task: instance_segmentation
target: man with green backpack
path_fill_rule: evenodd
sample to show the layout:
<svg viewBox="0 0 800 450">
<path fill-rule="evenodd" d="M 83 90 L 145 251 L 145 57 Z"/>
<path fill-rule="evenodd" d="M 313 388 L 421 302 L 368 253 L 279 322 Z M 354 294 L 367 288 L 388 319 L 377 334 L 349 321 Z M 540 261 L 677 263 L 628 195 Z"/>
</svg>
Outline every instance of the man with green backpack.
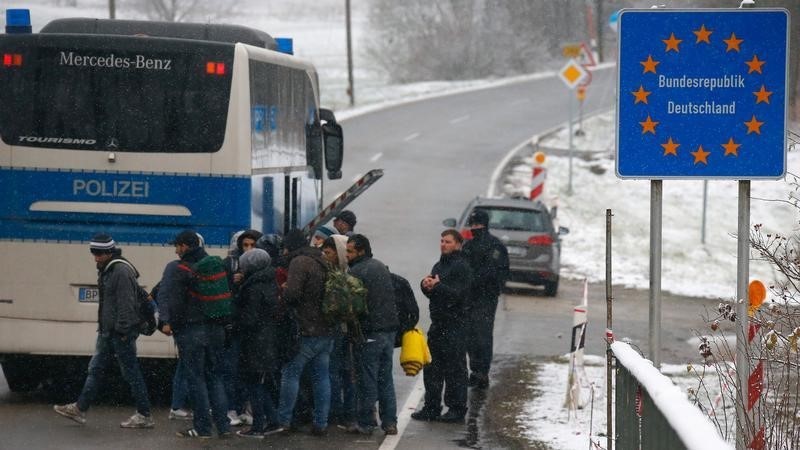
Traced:
<svg viewBox="0 0 800 450">
<path fill-rule="evenodd" d="M 230 435 L 227 413 L 227 400 L 221 378 L 222 360 L 227 330 L 231 322 L 231 294 L 222 259 L 216 256 L 209 256 L 201 246 L 197 233 L 191 230 L 183 230 L 171 241 L 180 260 L 167 294 L 170 323 L 187 376 L 193 403 L 193 428 L 177 432 L 178 437 L 209 439 L 212 435 L 212 417 L 218 433 L 222 437 Z"/>
</svg>

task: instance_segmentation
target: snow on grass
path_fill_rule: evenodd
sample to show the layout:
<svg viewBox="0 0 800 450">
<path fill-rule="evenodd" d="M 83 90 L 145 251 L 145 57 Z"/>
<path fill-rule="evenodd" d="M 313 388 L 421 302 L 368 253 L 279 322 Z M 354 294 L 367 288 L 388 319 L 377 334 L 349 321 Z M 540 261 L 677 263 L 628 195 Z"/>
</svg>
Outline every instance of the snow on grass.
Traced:
<svg viewBox="0 0 800 450">
<path fill-rule="evenodd" d="M 583 385 L 580 398 L 585 405 L 582 409 L 570 410 L 564 407 L 565 402 L 569 367 L 567 356 L 558 362 L 551 362 L 540 364 L 535 383 L 530 389 L 537 392 L 536 396 L 527 402 L 517 420 L 518 425 L 524 430 L 525 437 L 532 442 L 543 442 L 555 449 L 566 450 L 583 450 L 589 448 L 589 438 L 602 448 L 606 448 L 606 376 L 605 357 L 587 355 L 585 359 Z M 663 364 L 660 371 L 684 394 L 669 400 L 673 402 L 689 398 L 689 393 L 697 389 L 698 381 L 695 371 L 703 368 L 680 365 Z M 705 375 L 705 382 L 712 392 L 707 404 L 715 400 L 714 388 L 719 379 L 710 369 Z M 733 407 L 722 411 L 730 415 L 734 414 Z M 612 410 L 615 403 L 612 397 Z"/>
</svg>

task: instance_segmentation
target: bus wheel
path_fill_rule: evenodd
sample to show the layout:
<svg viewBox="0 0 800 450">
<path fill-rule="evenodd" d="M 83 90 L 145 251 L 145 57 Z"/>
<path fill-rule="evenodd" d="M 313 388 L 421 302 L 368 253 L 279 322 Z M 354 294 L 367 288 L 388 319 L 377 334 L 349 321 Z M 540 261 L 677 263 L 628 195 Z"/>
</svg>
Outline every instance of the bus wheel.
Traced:
<svg viewBox="0 0 800 450">
<path fill-rule="evenodd" d="M 3 359 L 2 363 L 2 367 L 5 378 L 11 392 L 27 392 L 35 390 L 39 385 L 41 381 L 41 372 L 32 359 L 24 356 L 8 356 Z"/>
</svg>

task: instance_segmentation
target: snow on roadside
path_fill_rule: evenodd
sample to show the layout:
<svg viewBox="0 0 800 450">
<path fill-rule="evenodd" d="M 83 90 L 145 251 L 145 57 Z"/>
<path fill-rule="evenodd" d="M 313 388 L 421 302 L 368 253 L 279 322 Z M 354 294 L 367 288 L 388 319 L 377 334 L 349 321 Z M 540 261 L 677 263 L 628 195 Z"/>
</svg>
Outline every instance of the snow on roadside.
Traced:
<svg viewBox="0 0 800 450">
<path fill-rule="evenodd" d="M 581 450 L 589 448 L 589 438 L 605 449 L 606 443 L 606 376 L 605 357 L 600 356 L 586 355 L 584 369 L 586 382 L 581 392 L 582 400 L 585 404 L 584 408 L 571 411 L 564 407 L 569 369 L 566 356 L 562 358 L 563 362 L 551 362 L 540 364 L 534 385 L 529 386 L 530 390 L 535 392 L 530 400 L 526 403 L 522 412 L 517 418 L 517 423 L 531 442 L 542 442 L 555 449 L 564 450 Z M 685 394 L 698 387 L 697 375 L 688 370 L 686 365 L 662 364 L 661 373 L 667 376 Z M 718 379 L 714 373 L 705 373 L 705 383 L 713 388 Z M 612 409 L 615 404 L 612 397 Z"/>
</svg>

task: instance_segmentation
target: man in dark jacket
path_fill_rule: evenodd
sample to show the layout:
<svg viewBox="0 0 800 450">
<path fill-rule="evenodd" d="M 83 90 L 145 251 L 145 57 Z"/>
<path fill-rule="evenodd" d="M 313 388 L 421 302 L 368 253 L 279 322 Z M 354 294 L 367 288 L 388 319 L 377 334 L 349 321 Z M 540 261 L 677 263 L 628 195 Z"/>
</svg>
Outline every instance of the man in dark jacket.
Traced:
<svg viewBox="0 0 800 450">
<path fill-rule="evenodd" d="M 498 297 L 508 277 L 509 269 L 508 251 L 503 243 L 489 233 L 489 214 L 481 209 L 475 209 L 470 215 L 467 222 L 471 229 L 472 238 L 463 246 L 463 252 L 471 267 L 473 278 L 471 294 L 468 304 L 467 351 L 469 358 L 470 373 L 469 384 L 474 387 L 485 388 L 489 385 L 489 374 L 493 353 L 493 330 Z"/>
<path fill-rule="evenodd" d="M 77 402 L 64 405 L 54 405 L 54 411 L 61 415 L 82 424 L 86 422 L 85 413 L 96 398 L 104 371 L 115 357 L 123 377 L 129 384 L 137 406 L 137 413 L 119 425 L 123 428 L 152 428 L 154 424 L 150 412 L 150 404 L 146 386 L 139 367 L 136 351 L 139 317 L 137 313 L 140 299 L 137 279 L 139 274 L 132 264 L 123 258 L 112 237 L 107 234 L 100 233 L 95 235 L 90 243 L 90 250 L 94 258 L 98 272 L 99 307 L 98 314 L 98 333 L 95 352 L 89 364 L 87 378 Z"/>
<path fill-rule="evenodd" d="M 428 343 L 433 362 L 424 368 L 425 402 L 423 409 L 412 414 L 412 418 L 418 420 L 437 420 L 445 422 L 463 423 L 467 409 L 467 382 L 466 349 L 464 341 L 464 307 L 471 285 L 471 271 L 469 265 L 460 250 L 463 239 L 457 230 L 449 229 L 442 232 L 440 242 L 441 256 L 428 275 L 421 282 L 422 293 L 430 299 L 429 303 L 431 324 L 428 333 Z M 444 402 L 448 407 L 448 412 L 441 416 L 442 389 L 444 388 Z"/>
<path fill-rule="evenodd" d="M 333 329 L 324 316 L 322 310 L 328 266 L 322 256 L 321 249 L 310 247 L 307 237 L 299 230 L 292 230 L 285 236 L 284 245 L 289 265 L 286 285 L 283 294 L 284 301 L 291 307 L 300 331 L 299 351 L 284 367 L 282 371 L 279 410 L 278 416 L 280 425 L 274 432 L 282 432 L 288 430 L 291 425 L 302 373 L 306 365 L 310 363 L 314 404 L 312 427 L 312 435 L 326 435 L 331 395 L 329 370 L 330 356 L 334 342 Z"/>
<path fill-rule="evenodd" d="M 353 234 L 347 241 L 347 257 L 350 267 L 350 274 L 360 279 L 367 290 L 367 316 L 361 319 L 361 326 L 365 341 L 359 346 L 357 360 L 358 374 L 358 423 L 351 431 L 370 435 L 376 426 L 374 411 L 375 402 L 378 401 L 382 428 L 386 434 L 397 434 L 397 412 L 396 400 L 392 372 L 394 340 L 399 325 L 391 275 L 386 265 L 373 257 L 369 240 L 361 234 Z"/>
<path fill-rule="evenodd" d="M 196 276 L 190 267 L 208 255 L 201 245 L 198 236 L 193 230 L 184 230 L 176 236 L 172 242 L 181 262 L 174 273 L 174 277 L 168 284 L 169 290 L 165 293 L 169 311 L 169 325 L 161 328 L 173 332 L 187 377 L 193 405 L 193 422 L 194 428 L 177 432 L 178 437 L 207 439 L 211 437 L 212 429 L 212 418 L 220 436 L 230 435 L 229 420 L 227 416 L 227 401 L 222 380 L 222 360 L 226 333 L 224 321 L 206 318 L 199 301 L 190 296 Z"/>
</svg>

